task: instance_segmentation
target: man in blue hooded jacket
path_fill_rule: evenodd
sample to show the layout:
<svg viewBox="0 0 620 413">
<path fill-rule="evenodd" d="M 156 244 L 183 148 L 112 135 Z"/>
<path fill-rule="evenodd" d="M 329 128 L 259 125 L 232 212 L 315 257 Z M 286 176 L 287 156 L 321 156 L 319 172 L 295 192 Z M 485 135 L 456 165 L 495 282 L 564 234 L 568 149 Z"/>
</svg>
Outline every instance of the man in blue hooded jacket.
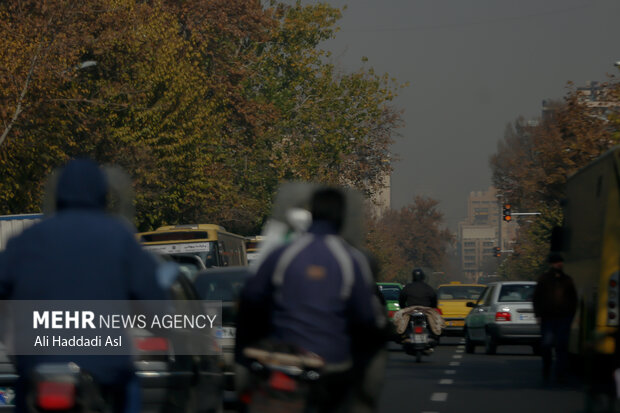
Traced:
<svg viewBox="0 0 620 413">
<path fill-rule="evenodd" d="M 70 161 L 60 174 L 56 191 L 56 213 L 27 229 L 18 236 L 10 240 L 4 253 L 0 255 L 0 298 L 15 300 L 163 300 L 167 298 L 167 293 L 157 280 L 157 264 L 154 258 L 140 247 L 126 223 L 105 212 L 108 187 L 104 173 L 93 161 L 82 159 Z M 115 412 L 128 407 L 127 393 L 130 385 L 135 386 L 134 366 L 130 355 L 84 356 L 16 356 L 16 366 L 19 376 L 16 391 L 16 408 L 18 412 L 25 411 L 25 396 L 28 378 L 35 366 L 44 362 L 74 362 L 91 374 L 98 383 L 117 396 Z M 134 409 L 140 405 L 131 400 Z"/>
<path fill-rule="evenodd" d="M 245 346 L 266 337 L 310 351 L 322 357 L 327 365 L 323 383 L 319 383 L 316 402 L 320 412 L 346 410 L 350 382 L 347 376 L 353 362 L 352 339 L 362 331 L 367 335 L 379 334 L 386 322 L 381 305 L 373 293 L 374 280 L 366 258 L 361 252 L 351 247 L 338 235 L 344 220 L 345 198 L 341 192 L 333 189 L 324 189 L 316 192 L 312 200 L 312 224 L 307 233 L 291 243 L 281 247 L 269 254 L 259 268 L 256 275 L 247 282 L 241 294 L 237 341 L 238 358 L 243 362 L 239 351 Z"/>
</svg>

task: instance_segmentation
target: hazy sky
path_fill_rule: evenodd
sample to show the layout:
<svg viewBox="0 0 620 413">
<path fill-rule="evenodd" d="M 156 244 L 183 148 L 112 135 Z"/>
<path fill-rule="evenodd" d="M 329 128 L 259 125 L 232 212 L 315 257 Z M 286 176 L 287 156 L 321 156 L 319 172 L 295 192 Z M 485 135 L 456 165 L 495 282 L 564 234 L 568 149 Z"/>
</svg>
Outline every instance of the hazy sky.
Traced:
<svg viewBox="0 0 620 413">
<path fill-rule="evenodd" d="M 370 65 L 379 73 L 387 72 L 402 82 L 410 82 L 410 86 L 402 91 L 394 104 L 404 110 L 405 126 L 392 151 L 401 158 L 392 176 L 392 207 L 400 208 L 420 193 L 441 200 L 440 206 L 451 229 L 466 215 L 466 198 L 470 191 L 486 189 L 491 183 L 491 174 L 488 161 L 504 131 L 506 124 L 520 115 L 533 118 L 540 113 L 542 99 L 561 98 L 565 92 L 566 82 L 571 80 L 580 85 L 589 80 L 605 80 L 606 74 L 617 73 L 613 63 L 620 60 L 620 0 L 330 0 L 330 4 L 338 7 L 347 6 L 336 38 L 323 45 L 334 54 L 333 61 L 347 71 L 361 67 L 361 56 L 368 56 Z"/>
</svg>

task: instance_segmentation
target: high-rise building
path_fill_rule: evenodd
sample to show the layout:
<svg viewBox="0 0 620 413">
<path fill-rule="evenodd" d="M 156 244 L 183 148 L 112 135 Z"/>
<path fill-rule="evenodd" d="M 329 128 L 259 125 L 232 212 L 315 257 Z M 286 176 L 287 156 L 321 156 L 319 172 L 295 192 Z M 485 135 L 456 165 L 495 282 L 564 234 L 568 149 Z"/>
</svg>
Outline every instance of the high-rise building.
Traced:
<svg viewBox="0 0 620 413">
<path fill-rule="evenodd" d="M 504 198 L 493 186 L 484 191 L 471 192 L 467 201 L 467 216 L 465 220 L 459 223 L 457 239 L 458 248 L 460 253 L 461 267 L 464 275 L 473 281 L 488 273 L 500 259 L 495 256 L 495 248 L 499 247 L 503 254 L 509 253 L 516 235 L 517 223 L 503 221 L 503 203 L 510 201 Z"/>
<path fill-rule="evenodd" d="M 391 174 L 386 174 L 383 176 L 381 189 L 376 193 L 371 201 L 372 201 L 374 215 L 377 217 L 381 217 L 386 211 L 390 209 L 391 205 Z"/>
</svg>

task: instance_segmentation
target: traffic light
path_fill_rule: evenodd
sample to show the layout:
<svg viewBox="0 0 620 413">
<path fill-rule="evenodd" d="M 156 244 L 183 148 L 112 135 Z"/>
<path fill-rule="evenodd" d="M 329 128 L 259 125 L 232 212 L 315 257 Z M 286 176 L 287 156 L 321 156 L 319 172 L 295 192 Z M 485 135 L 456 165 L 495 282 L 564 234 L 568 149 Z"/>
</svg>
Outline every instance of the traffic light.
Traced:
<svg viewBox="0 0 620 413">
<path fill-rule="evenodd" d="M 494 249 L 494 253 L 495 257 L 500 257 L 501 255 L 501 248 L 499 247 L 495 247 Z"/>
<path fill-rule="evenodd" d="M 512 220 L 511 213 L 511 205 L 509 204 L 504 204 L 503 207 L 503 220 L 509 222 Z"/>
</svg>

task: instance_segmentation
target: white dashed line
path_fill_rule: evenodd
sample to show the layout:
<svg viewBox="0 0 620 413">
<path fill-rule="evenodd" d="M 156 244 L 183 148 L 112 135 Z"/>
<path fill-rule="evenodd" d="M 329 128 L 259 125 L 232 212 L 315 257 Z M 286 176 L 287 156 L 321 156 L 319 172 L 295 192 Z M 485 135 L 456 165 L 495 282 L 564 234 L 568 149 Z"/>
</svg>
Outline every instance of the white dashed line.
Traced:
<svg viewBox="0 0 620 413">
<path fill-rule="evenodd" d="M 460 353 L 458 354 L 463 353 L 464 353 L 464 350 L 456 350 L 456 353 Z"/>
<path fill-rule="evenodd" d="M 462 359 L 463 356 L 461 355 L 453 355 L 453 358 L 456 359 Z"/>
<path fill-rule="evenodd" d="M 445 372 L 444 373 L 448 375 L 452 375 L 456 373 L 456 370 L 445 370 Z"/>
<path fill-rule="evenodd" d="M 457 346 L 457 349 L 460 350 L 464 350 L 465 348 L 465 346 L 464 345 L 461 345 Z"/>
<path fill-rule="evenodd" d="M 449 366 L 454 367 L 459 366 L 462 364 L 459 362 L 454 361 L 456 362 L 451 362 L 450 361 Z"/>
<path fill-rule="evenodd" d="M 453 384 L 454 380 L 452 379 L 441 379 L 439 382 L 440 385 L 448 385 Z"/>
<path fill-rule="evenodd" d="M 445 402 L 447 399 L 448 393 L 442 392 L 438 392 L 440 393 L 433 393 L 431 396 L 431 401 L 440 402 Z"/>
</svg>

